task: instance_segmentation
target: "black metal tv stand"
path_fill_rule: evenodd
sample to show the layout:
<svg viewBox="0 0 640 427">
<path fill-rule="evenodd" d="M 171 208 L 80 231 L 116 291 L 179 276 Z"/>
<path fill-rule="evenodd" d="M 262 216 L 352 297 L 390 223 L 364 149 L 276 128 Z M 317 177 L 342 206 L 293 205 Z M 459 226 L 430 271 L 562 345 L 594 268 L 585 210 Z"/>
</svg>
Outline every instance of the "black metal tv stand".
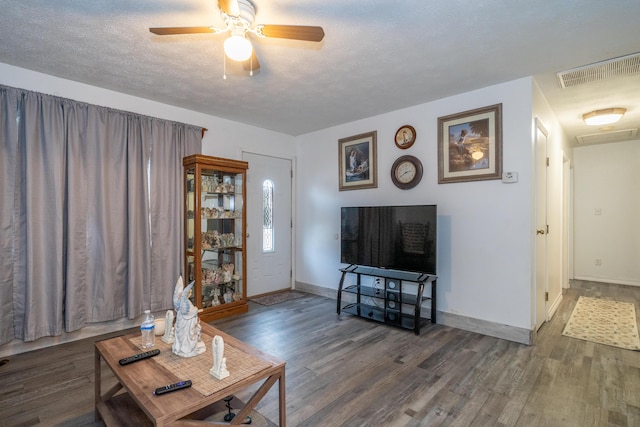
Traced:
<svg viewBox="0 0 640 427">
<path fill-rule="evenodd" d="M 436 282 L 437 276 L 420 273 L 355 265 L 351 265 L 340 270 L 342 274 L 337 295 L 337 312 L 339 316 L 343 312 L 407 329 L 412 329 L 418 336 L 422 325 L 421 314 L 422 303 L 427 300 L 431 301 L 430 319 L 431 323 L 436 323 Z M 356 283 L 348 286 L 344 287 L 345 277 L 349 274 L 356 274 Z M 343 307 L 342 302 L 343 293 L 355 295 L 355 302 L 346 302 Z M 373 285 L 362 285 L 362 276 L 371 276 Z M 424 291 L 427 284 L 431 284 L 429 295 L 425 296 Z"/>
</svg>

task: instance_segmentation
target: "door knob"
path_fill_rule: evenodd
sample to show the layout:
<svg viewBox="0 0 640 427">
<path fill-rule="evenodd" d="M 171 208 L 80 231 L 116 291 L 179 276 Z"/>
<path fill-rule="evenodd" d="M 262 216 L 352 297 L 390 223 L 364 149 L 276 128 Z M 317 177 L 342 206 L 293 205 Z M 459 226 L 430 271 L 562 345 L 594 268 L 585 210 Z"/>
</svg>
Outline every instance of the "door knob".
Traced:
<svg viewBox="0 0 640 427">
<path fill-rule="evenodd" d="M 545 234 L 545 230 L 543 229 L 539 229 L 541 230 L 537 230 L 537 234 L 539 235 L 543 235 Z"/>
</svg>

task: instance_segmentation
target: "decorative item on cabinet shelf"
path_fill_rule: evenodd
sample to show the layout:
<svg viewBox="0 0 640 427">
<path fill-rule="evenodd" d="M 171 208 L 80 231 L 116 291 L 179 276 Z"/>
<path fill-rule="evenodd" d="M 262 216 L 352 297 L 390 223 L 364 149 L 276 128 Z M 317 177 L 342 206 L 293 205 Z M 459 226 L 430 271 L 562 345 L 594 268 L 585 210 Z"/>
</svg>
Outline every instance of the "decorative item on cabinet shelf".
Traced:
<svg viewBox="0 0 640 427">
<path fill-rule="evenodd" d="M 219 268 L 215 269 L 210 269 L 202 268 L 202 281 L 204 285 L 213 284 L 215 285 L 218 284 L 228 283 L 234 280 L 234 264 L 230 263 L 223 263 Z"/>
<path fill-rule="evenodd" d="M 203 175 L 201 178 L 202 182 L 201 188 L 203 193 L 222 194 L 235 193 L 235 187 L 230 176 L 224 176 L 222 179 L 222 183 L 216 175 L 208 176 Z M 206 194 L 203 195 L 206 197 Z"/>
<path fill-rule="evenodd" d="M 216 175 L 208 176 L 203 175 L 201 178 L 201 188 L 202 192 L 207 193 L 214 192 L 217 187 L 220 184 Z"/>
<path fill-rule="evenodd" d="M 216 230 L 208 230 L 210 231 L 203 232 L 201 241 L 202 243 L 202 249 L 215 249 L 234 248 L 239 246 L 238 243 L 239 243 L 234 233 L 221 233 Z"/>
<path fill-rule="evenodd" d="M 237 285 L 229 283 L 205 288 L 203 292 L 202 304 L 202 308 L 208 308 L 242 300 L 242 293 L 235 289 Z"/>
<path fill-rule="evenodd" d="M 242 210 L 237 210 L 225 209 L 222 207 L 215 208 L 203 207 L 200 209 L 201 213 L 201 218 L 206 219 L 234 219 L 241 218 L 242 214 Z"/>
</svg>

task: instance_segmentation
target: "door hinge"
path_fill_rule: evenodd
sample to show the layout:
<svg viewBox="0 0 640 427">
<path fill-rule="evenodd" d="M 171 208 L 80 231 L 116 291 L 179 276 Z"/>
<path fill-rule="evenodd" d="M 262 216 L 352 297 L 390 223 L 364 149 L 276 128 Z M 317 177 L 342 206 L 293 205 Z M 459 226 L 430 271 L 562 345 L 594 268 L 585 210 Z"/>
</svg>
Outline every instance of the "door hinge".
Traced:
<svg viewBox="0 0 640 427">
<path fill-rule="evenodd" d="M 545 292 L 545 301 L 549 301 L 549 293 L 547 292 Z"/>
<path fill-rule="evenodd" d="M 546 228 L 546 234 L 549 234 L 549 226 L 547 223 Z"/>
<path fill-rule="evenodd" d="M 548 156 L 546 159 L 546 166 L 549 167 L 550 161 Z"/>
</svg>

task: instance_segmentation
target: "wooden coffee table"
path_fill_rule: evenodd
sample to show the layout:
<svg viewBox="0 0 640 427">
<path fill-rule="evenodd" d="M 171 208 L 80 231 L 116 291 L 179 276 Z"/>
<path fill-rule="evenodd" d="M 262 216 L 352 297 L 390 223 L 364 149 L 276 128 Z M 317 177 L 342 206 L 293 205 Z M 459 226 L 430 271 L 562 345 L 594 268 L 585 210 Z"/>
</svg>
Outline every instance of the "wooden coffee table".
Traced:
<svg viewBox="0 0 640 427">
<path fill-rule="evenodd" d="M 102 419 L 107 426 L 118 425 L 139 425 L 143 422 L 150 425 L 167 426 L 240 425 L 275 383 L 279 382 L 279 426 L 286 427 L 285 368 L 285 362 L 262 352 L 247 344 L 205 323 L 201 323 L 203 340 L 207 346 L 207 352 L 191 358 L 181 358 L 171 353 L 170 345 L 163 343 L 158 336 L 155 348 L 160 348 L 160 355 L 123 366 L 119 365 L 119 359 L 145 351 L 139 347 L 140 334 L 136 333 L 95 342 L 95 397 L 96 419 Z M 192 419 L 207 413 L 207 408 L 219 407 L 223 399 L 259 382 L 263 382 L 230 423 L 224 423 Z M 225 343 L 225 355 L 230 376 L 222 380 L 216 380 L 208 372 L 213 363 L 211 341 L 215 335 L 221 336 Z M 158 396 L 152 394 L 156 388 L 188 379 L 192 381 L 192 387 Z M 118 383 L 106 391 L 102 391 L 102 360 L 117 378 Z"/>
</svg>

